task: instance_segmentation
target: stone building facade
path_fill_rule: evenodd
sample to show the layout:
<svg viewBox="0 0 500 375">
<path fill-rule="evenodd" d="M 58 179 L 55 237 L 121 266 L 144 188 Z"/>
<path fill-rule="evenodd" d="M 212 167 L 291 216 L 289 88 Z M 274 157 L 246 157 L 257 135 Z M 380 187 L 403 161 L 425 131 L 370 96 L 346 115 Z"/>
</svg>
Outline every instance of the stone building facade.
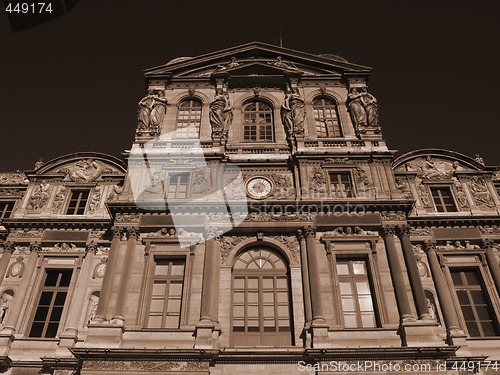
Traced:
<svg viewBox="0 0 500 375">
<path fill-rule="evenodd" d="M 400 371 L 407 373 L 496 373 L 500 359 L 500 280 L 499 257 L 500 229 L 499 167 L 485 165 L 481 158 L 438 149 L 419 150 L 396 157 L 383 139 L 376 98 L 367 90 L 370 69 L 334 55 L 315 55 L 261 43 L 251 43 L 196 57 L 182 57 L 146 71 L 147 93 L 138 105 L 136 134 L 131 149 L 124 152 L 122 159 L 94 152 L 69 154 L 35 166 L 35 170 L 0 174 L 1 260 L 0 371 L 7 374 L 235 374 L 272 374 Z"/>
</svg>

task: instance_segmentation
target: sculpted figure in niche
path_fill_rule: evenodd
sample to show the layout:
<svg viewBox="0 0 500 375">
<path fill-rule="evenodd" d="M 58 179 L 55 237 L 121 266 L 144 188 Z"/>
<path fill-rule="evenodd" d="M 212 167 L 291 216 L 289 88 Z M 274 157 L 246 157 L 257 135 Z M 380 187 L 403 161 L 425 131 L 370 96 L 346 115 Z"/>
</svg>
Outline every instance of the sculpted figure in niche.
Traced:
<svg viewBox="0 0 500 375">
<path fill-rule="evenodd" d="M 3 327 L 3 325 L 6 320 L 10 305 L 13 298 L 13 292 L 10 290 L 3 292 L 1 296 L 0 297 L 0 327 Z"/>
<path fill-rule="evenodd" d="M 361 97 L 360 97 L 366 112 L 366 117 L 367 125 L 373 127 L 378 127 L 379 123 L 378 116 L 378 106 L 376 98 L 372 94 L 368 93 L 367 88 L 363 87 L 361 90 Z"/>
<path fill-rule="evenodd" d="M 52 206 L 52 211 L 53 213 L 57 213 L 61 210 L 66 196 L 66 192 L 67 188 L 64 186 L 62 186 L 58 193 L 55 195 L 54 200 Z"/>
<path fill-rule="evenodd" d="M 483 179 L 477 176 L 474 176 L 471 181 L 471 190 L 477 205 L 479 206 L 494 207 L 494 203 L 490 195 Z"/>
<path fill-rule="evenodd" d="M 230 103 L 228 94 L 223 91 L 225 90 L 218 88 L 216 91 L 214 99 L 210 104 L 209 118 L 212 129 L 212 138 L 217 137 L 221 137 L 228 133 L 229 127 L 232 123 L 233 111 L 232 107 Z"/>
<path fill-rule="evenodd" d="M 357 127 L 361 126 L 362 127 L 367 125 L 367 116 L 362 99 L 362 93 L 358 91 L 358 89 L 354 87 L 350 89 L 346 102 L 353 124 Z"/>
</svg>

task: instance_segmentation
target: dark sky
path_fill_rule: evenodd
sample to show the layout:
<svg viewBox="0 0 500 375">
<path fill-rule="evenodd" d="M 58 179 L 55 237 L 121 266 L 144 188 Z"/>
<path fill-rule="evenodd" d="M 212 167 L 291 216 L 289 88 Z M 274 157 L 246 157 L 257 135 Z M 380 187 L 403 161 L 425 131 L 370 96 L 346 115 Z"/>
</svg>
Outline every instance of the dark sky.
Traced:
<svg viewBox="0 0 500 375">
<path fill-rule="evenodd" d="M 39 157 L 46 161 L 64 154 L 81 151 L 98 151 L 117 156 L 132 144 L 136 123 L 137 103 L 144 94 L 143 69 L 160 65 L 178 56 L 194 56 L 254 41 L 277 44 L 282 25 L 284 47 L 314 54 L 329 53 L 340 55 L 352 62 L 373 67 L 369 89 L 378 99 L 383 133 L 390 147 L 402 153 L 419 148 L 444 148 L 471 155 L 480 152 L 488 165 L 500 165 L 499 141 L 500 87 L 500 14 L 494 1 L 458 1 L 440 0 L 396 1 L 334 0 L 319 2 L 203 2 L 144 0 L 80 0 L 79 4 L 65 15 L 35 28 L 13 33 L 5 14 L 0 14 L 0 130 L 0 171 L 31 169 Z"/>
</svg>

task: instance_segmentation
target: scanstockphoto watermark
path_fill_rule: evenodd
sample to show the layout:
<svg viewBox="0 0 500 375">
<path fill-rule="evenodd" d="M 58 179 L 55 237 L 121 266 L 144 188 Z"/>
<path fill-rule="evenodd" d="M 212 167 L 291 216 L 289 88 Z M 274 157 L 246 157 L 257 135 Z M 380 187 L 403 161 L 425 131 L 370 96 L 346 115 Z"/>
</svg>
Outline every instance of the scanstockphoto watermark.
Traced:
<svg viewBox="0 0 500 375">
<path fill-rule="evenodd" d="M 333 372 L 416 372 L 446 371 L 446 363 L 429 363 L 411 362 L 403 363 L 399 362 L 367 360 L 365 361 L 352 361 L 348 362 L 336 361 L 309 363 L 302 361 L 298 361 L 298 371 L 308 373 Z"/>
</svg>

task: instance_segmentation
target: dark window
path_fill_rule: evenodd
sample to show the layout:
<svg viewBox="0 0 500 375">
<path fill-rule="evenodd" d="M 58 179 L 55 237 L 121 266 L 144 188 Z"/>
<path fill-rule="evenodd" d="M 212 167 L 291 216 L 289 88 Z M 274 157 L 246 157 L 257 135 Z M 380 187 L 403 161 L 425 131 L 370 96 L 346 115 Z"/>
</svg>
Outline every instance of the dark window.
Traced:
<svg viewBox="0 0 500 375">
<path fill-rule="evenodd" d="M 51 270 L 45 269 L 45 278 L 43 286 L 41 290 L 37 308 L 35 314 L 29 335 L 29 337 L 33 337 L 52 338 L 56 337 L 61 318 L 69 287 L 72 275 L 72 270 L 63 269 Z"/>
<path fill-rule="evenodd" d="M 200 101 L 193 99 L 183 100 L 179 105 L 177 120 L 177 127 L 175 137 L 178 138 L 198 138 L 201 123 L 202 105 Z"/>
<path fill-rule="evenodd" d="M 167 198 L 181 198 L 179 199 L 186 198 L 188 195 L 189 190 L 188 188 L 189 178 L 189 174 L 185 173 L 180 174 L 174 174 L 169 176 L 169 186 L 167 196 Z"/>
<path fill-rule="evenodd" d="M 449 187 L 430 187 L 435 206 L 438 212 L 456 212 L 457 210 L 451 191 Z"/>
<path fill-rule="evenodd" d="M 14 206 L 14 202 L 0 202 L 0 219 L 2 219 L 9 218 L 12 212 Z"/>
<path fill-rule="evenodd" d="M 350 172 L 329 172 L 330 182 L 330 196 L 340 198 L 345 198 L 354 197 L 354 192 Z"/>
<path fill-rule="evenodd" d="M 290 315 L 291 308 L 288 269 L 284 261 L 277 254 L 266 248 L 257 248 L 242 253 L 238 258 L 234 266 L 233 273 L 232 333 L 232 346 L 254 346 L 258 345 L 273 346 L 292 346 L 292 331 Z"/>
<path fill-rule="evenodd" d="M 331 99 L 323 97 L 315 99 L 312 103 L 314 116 L 316 128 L 316 132 L 318 137 L 341 137 L 342 135 L 338 117 L 337 107 L 336 103 Z"/>
<path fill-rule="evenodd" d="M 271 106 L 259 101 L 255 101 L 247 104 L 243 107 L 244 127 L 244 140 L 247 142 L 273 142 L 273 112 Z"/>
<path fill-rule="evenodd" d="M 450 269 L 451 275 L 462 313 L 468 332 L 471 337 L 479 337 L 496 336 L 499 334 L 497 321 L 483 286 L 482 278 L 478 269 Z"/>
<path fill-rule="evenodd" d="M 158 258 L 155 262 L 154 276 L 152 282 L 151 298 L 147 322 L 147 328 L 178 328 L 180 323 L 181 309 L 183 286 L 185 263 L 181 260 L 177 260 Z"/>
<path fill-rule="evenodd" d="M 71 192 L 71 196 L 68 208 L 66 214 L 71 215 L 81 215 L 85 213 L 86 208 L 89 195 L 89 189 L 83 190 L 74 190 Z"/>
<path fill-rule="evenodd" d="M 370 282 L 366 262 L 365 260 L 349 260 L 337 259 L 336 269 L 339 280 L 339 286 L 344 323 L 346 328 L 352 328 L 375 327 L 377 326 Z"/>
</svg>

